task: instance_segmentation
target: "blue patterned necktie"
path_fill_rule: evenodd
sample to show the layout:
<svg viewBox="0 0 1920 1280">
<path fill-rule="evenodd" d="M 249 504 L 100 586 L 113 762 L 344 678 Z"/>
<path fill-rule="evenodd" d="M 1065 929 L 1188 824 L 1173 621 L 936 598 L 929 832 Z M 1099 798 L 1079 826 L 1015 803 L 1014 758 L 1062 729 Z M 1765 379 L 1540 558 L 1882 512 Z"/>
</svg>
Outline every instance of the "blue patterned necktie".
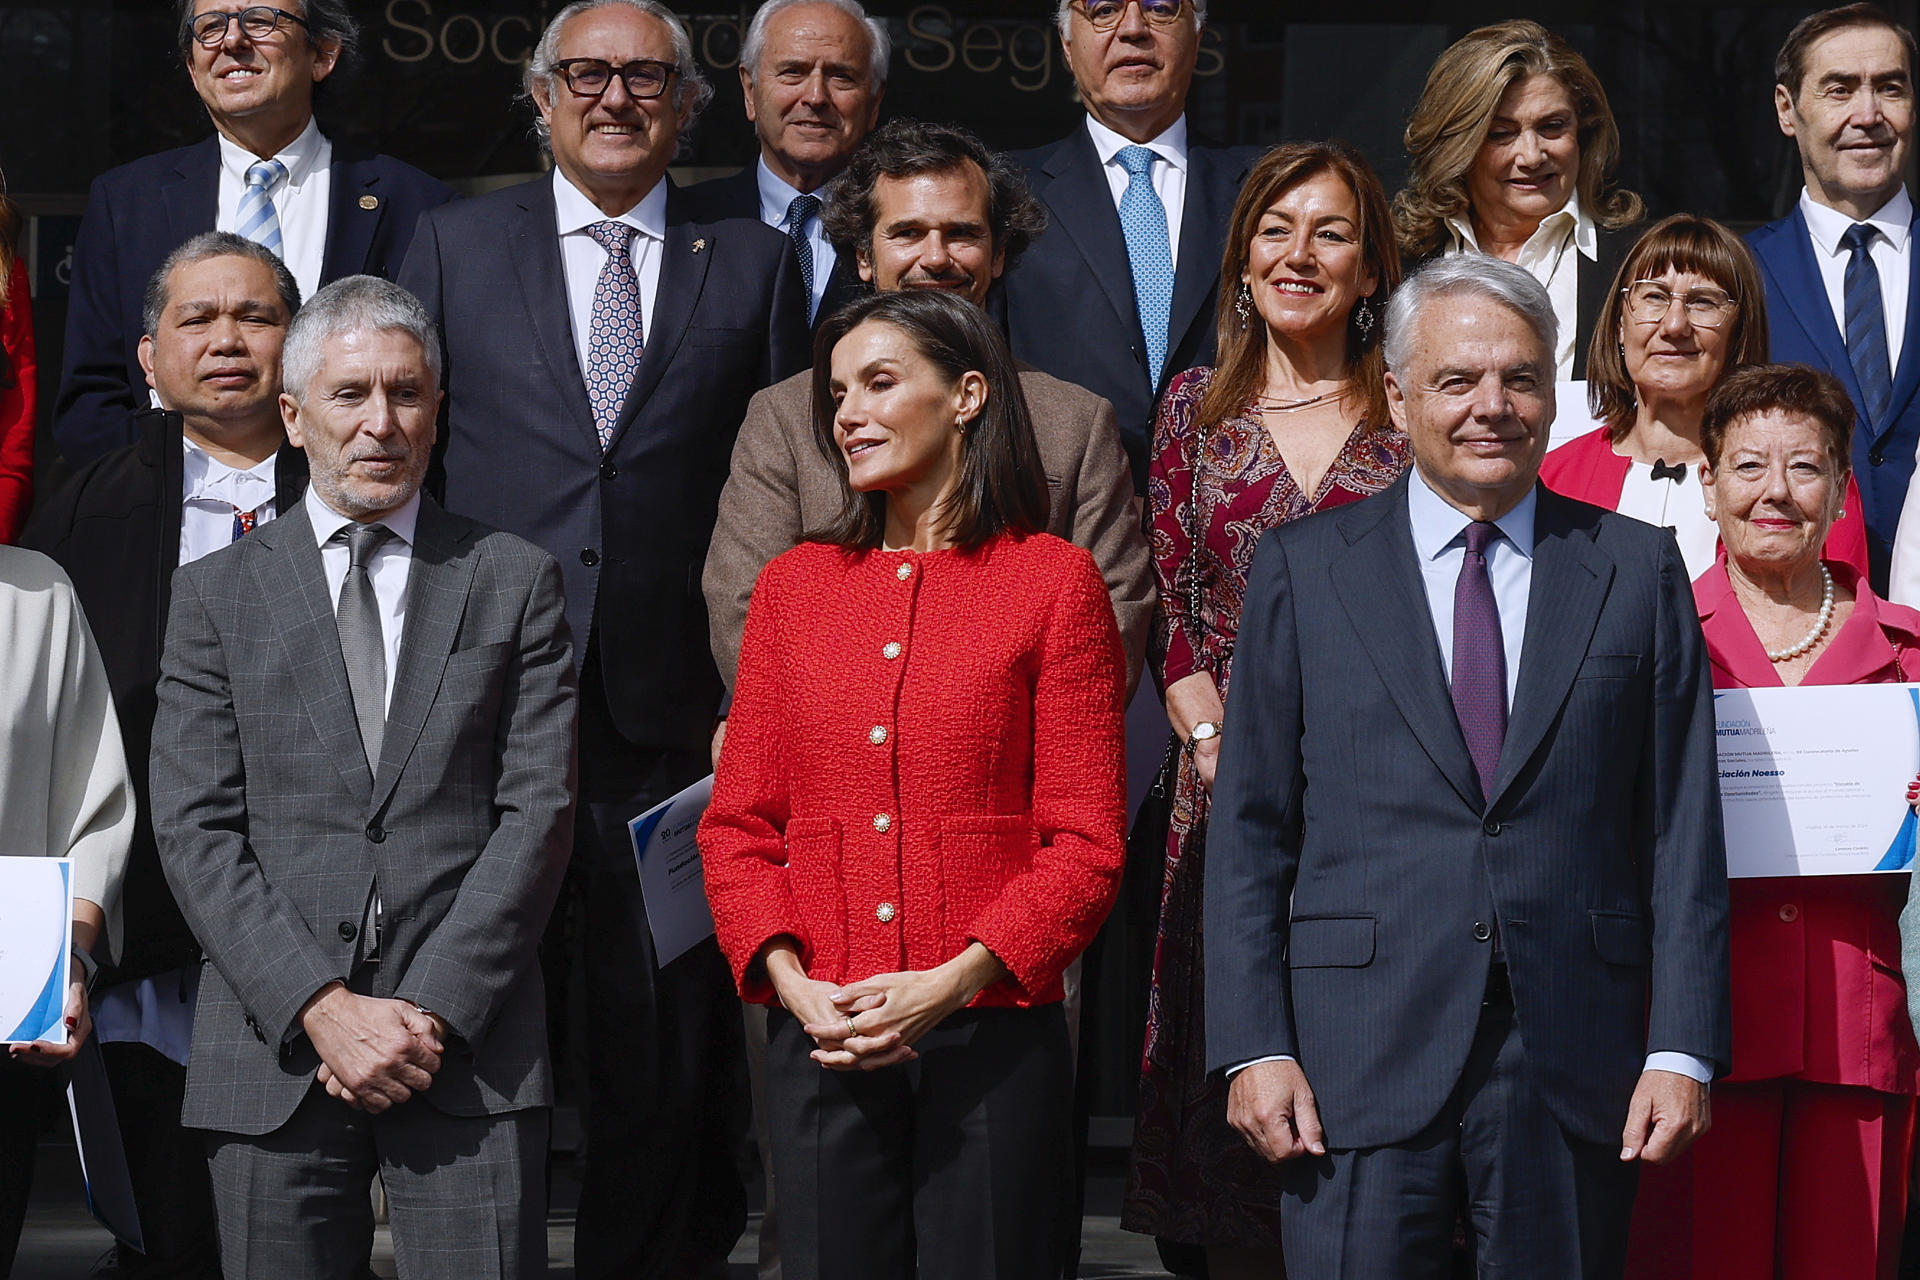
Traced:
<svg viewBox="0 0 1920 1280">
<path fill-rule="evenodd" d="M 1501 534 L 1496 524 L 1477 520 L 1466 527 L 1466 550 L 1454 597 L 1451 694 L 1461 729 L 1486 796 L 1495 780 L 1507 722 L 1505 658 L 1500 621 L 1488 571 L 1487 548 Z"/>
<path fill-rule="evenodd" d="M 821 203 L 818 197 L 810 194 L 802 194 L 793 198 L 788 207 L 786 215 L 786 228 L 799 263 L 810 319 L 813 311 L 814 269 L 813 247 L 805 228 L 806 222 L 818 212 Z"/>
<path fill-rule="evenodd" d="M 1891 397 L 1891 374 L 1880 280 L 1870 252 L 1877 230 L 1870 225 L 1857 223 L 1849 228 L 1842 241 L 1851 252 L 1844 276 L 1845 343 L 1863 398 L 1862 408 L 1869 423 L 1877 429 L 1884 423 Z"/>
<path fill-rule="evenodd" d="M 588 226 L 585 232 L 606 250 L 608 257 L 597 280 L 592 307 L 585 378 L 602 451 L 608 448 L 641 359 L 644 344 L 642 298 L 630 251 L 636 228 L 618 221 L 603 221 Z"/>
<path fill-rule="evenodd" d="M 1130 179 L 1117 208 L 1127 248 L 1138 315 L 1146 345 L 1151 383 L 1157 393 L 1167 356 L 1169 319 L 1175 282 L 1166 211 L 1150 180 L 1155 154 L 1145 146 L 1133 145 L 1122 148 L 1115 156 Z"/>
<path fill-rule="evenodd" d="M 282 253 L 282 235 L 277 213 L 270 197 L 274 187 L 287 176 L 287 167 L 276 159 L 257 161 L 247 169 L 245 176 L 246 186 L 239 203 L 235 226 L 237 234 L 256 242 L 278 255 Z"/>
</svg>

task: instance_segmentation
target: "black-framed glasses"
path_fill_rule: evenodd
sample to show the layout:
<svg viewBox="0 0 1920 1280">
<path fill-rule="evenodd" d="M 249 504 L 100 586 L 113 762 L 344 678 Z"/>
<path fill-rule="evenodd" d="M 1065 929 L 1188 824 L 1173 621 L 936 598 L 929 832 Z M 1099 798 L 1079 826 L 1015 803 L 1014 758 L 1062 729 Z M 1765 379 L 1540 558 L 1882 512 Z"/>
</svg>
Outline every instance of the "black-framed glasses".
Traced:
<svg viewBox="0 0 1920 1280">
<path fill-rule="evenodd" d="M 1738 301 L 1722 290 L 1712 287 L 1691 289 L 1683 294 L 1677 294 L 1663 282 L 1643 279 L 1635 281 L 1623 290 L 1628 317 L 1639 324 L 1659 324 L 1667 317 L 1676 299 L 1680 301 L 1689 323 L 1696 327 L 1712 329 L 1723 326 L 1738 310 Z"/>
<path fill-rule="evenodd" d="M 674 63 L 653 59 L 636 59 L 616 68 L 606 60 L 582 57 L 560 60 L 554 64 L 570 90 L 579 95 L 597 97 L 605 92 L 615 75 L 619 76 L 629 97 L 638 100 L 658 98 L 663 92 L 677 69 Z"/>
<path fill-rule="evenodd" d="M 1097 31 L 1110 31 L 1119 25 L 1129 4 L 1138 4 L 1144 19 L 1153 26 L 1170 26 L 1180 19 L 1186 8 L 1187 0 L 1072 0 L 1073 5 Z"/>
<path fill-rule="evenodd" d="M 209 11 L 192 17 L 189 29 L 194 40 L 204 46 L 213 47 L 223 42 L 231 23 L 237 20 L 244 35 L 253 40 L 263 40 L 271 37 L 284 22 L 296 23 L 311 35 L 311 26 L 299 15 L 272 6 L 258 5 L 237 11 Z"/>
</svg>

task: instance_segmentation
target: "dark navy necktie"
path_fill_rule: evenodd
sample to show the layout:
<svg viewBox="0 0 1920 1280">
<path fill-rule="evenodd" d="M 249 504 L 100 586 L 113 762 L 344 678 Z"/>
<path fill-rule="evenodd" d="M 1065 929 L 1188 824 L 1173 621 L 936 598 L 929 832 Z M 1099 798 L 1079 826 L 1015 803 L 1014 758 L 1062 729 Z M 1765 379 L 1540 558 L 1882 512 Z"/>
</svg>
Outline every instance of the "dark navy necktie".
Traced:
<svg viewBox="0 0 1920 1280">
<path fill-rule="evenodd" d="M 1497 772 L 1507 719 L 1505 658 L 1499 616 L 1488 572 L 1487 549 L 1501 535 L 1497 524 L 1477 520 L 1466 527 L 1466 549 L 1454 599 L 1451 695 L 1463 734 L 1485 794 L 1490 796 Z"/>
<path fill-rule="evenodd" d="M 790 200 L 786 216 L 786 229 L 798 261 L 810 315 L 813 304 L 814 272 L 814 261 L 812 244 L 805 228 L 808 221 L 817 214 L 821 205 L 820 198 L 810 194 L 801 194 Z"/>
<path fill-rule="evenodd" d="M 1891 396 L 1891 373 L 1881 288 L 1870 250 L 1877 230 L 1868 224 L 1857 223 L 1850 227 L 1842 240 L 1850 252 L 1844 278 L 1845 342 L 1864 402 L 1860 407 L 1875 429 L 1884 423 Z"/>
</svg>

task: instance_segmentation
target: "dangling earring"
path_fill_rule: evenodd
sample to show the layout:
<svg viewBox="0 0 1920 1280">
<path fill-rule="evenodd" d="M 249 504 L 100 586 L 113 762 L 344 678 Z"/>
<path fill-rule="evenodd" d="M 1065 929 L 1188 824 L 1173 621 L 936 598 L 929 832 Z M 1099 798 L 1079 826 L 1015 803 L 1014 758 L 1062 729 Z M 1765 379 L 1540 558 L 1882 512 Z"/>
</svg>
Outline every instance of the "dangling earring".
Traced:
<svg viewBox="0 0 1920 1280">
<path fill-rule="evenodd" d="M 1251 295 L 1249 287 L 1244 280 L 1240 282 L 1234 305 L 1234 310 L 1239 320 L 1240 329 L 1244 330 L 1248 328 L 1252 311 Z"/>
<path fill-rule="evenodd" d="M 1356 304 L 1353 310 L 1353 322 L 1363 343 L 1370 338 L 1375 322 L 1375 316 L 1367 298 L 1361 298 Z"/>
</svg>

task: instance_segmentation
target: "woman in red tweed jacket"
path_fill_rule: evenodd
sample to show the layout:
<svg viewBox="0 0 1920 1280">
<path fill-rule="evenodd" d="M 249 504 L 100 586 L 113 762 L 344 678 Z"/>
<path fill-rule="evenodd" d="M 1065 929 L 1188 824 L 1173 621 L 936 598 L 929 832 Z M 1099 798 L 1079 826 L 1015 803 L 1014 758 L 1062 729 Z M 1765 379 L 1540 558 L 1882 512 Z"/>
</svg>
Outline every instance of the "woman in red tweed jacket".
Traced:
<svg viewBox="0 0 1920 1280">
<path fill-rule="evenodd" d="M 1112 609 L 1096 565 L 1085 551 L 1043 532 L 1048 492 L 1010 353 L 982 310 L 940 292 L 906 291 L 864 298 L 826 322 L 816 342 L 815 422 L 819 445 L 842 460 L 849 491 L 841 518 L 766 566 L 752 595 L 725 745 L 700 838 L 716 932 L 746 999 L 777 1006 L 769 1019 L 767 1098 L 788 1280 L 862 1275 L 1052 1280 L 1061 1270 L 1072 1067 L 1062 1008 L 1062 972 L 1092 939 L 1115 895 L 1124 846 L 1123 658 Z"/>
</svg>

